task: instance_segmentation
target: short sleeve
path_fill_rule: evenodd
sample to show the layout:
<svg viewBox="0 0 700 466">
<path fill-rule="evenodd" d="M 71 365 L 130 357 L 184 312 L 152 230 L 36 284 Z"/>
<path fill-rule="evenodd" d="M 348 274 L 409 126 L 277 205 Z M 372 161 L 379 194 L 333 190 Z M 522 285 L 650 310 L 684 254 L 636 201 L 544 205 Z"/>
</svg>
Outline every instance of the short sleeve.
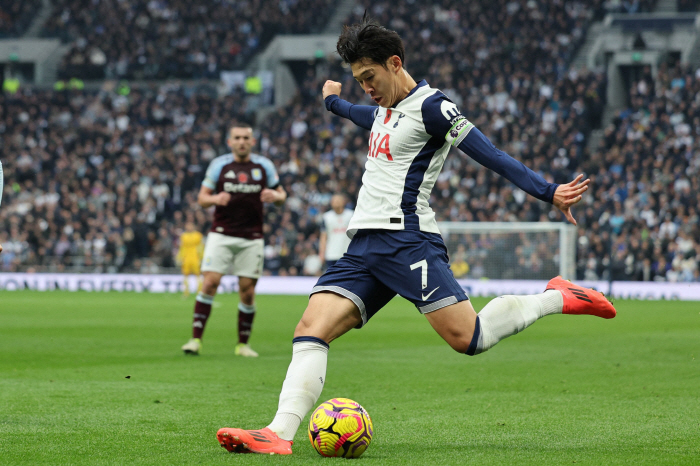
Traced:
<svg viewBox="0 0 700 466">
<path fill-rule="evenodd" d="M 221 171 L 223 165 L 219 157 L 218 157 L 213 160 L 210 163 L 205 174 L 205 176 L 202 182 L 202 186 L 206 187 L 215 191 L 217 184 Z"/>
<path fill-rule="evenodd" d="M 258 161 L 264 168 L 266 173 L 267 181 L 267 187 L 271 189 L 276 189 L 280 184 L 278 175 L 275 168 L 273 162 L 266 158 L 261 156 Z"/>
<path fill-rule="evenodd" d="M 422 114 L 424 125 L 428 134 L 434 137 L 443 138 L 453 146 L 458 146 L 475 126 L 462 115 L 456 104 L 449 100 L 449 98 L 439 91 L 433 94 L 424 100 L 422 107 Z"/>
</svg>

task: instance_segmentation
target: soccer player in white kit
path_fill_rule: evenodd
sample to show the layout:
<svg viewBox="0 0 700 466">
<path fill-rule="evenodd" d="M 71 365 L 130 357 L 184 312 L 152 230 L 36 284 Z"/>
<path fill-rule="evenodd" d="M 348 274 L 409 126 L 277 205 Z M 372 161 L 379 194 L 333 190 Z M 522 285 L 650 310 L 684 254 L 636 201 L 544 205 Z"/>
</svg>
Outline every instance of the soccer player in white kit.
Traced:
<svg viewBox="0 0 700 466">
<path fill-rule="evenodd" d="M 324 262 L 327 268 L 333 266 L 343 255 L 347 250 L 350 243 L 350 239 L 347 235 L 347 230 L 354 211 L 345 207 L 347 201 L 344 195 L 340 194 L 334 194 L 331 199 L 331 209 L 322 215 L 321 232 L 319 242 L 319 255 Z"/>
<path fill-rule="evenodd" d="M 292 359 L 281 391 L 277 413 L 269 426 L 259 430 L 221 428 L 216 438 L 228 451 L 273 454 L 291 454 L 292 440 L 305 415 L 313 408 L 321 393 L 325 380 L 329 343 L 352 329 L 361 327 L 382 307 L 397 294 L 411 301 L 446 342 L 458 352 L 475 355 L 486 351 L 504 338 L 516 334 L 542 317 L 552 314 L 588 314 L 610 319 L 616 315 L 614 307 L 601 293 L 575 285 L 557 276 L 549 282 L 544 293 L 528 296 L 502 296 L 491 301 L 477 315 L 463 289 L 458 285 L 449 268 L 447 253 L 428 202 L 430 193 L 451 146 L 455 146 L 479 163 L 503 176 L 534 197 L 553 204 L 575 225 L 570 207 L 580 201 L 590 182 L 580 175 L 567 184 L 552 184 L 493 145 L 459 110 L 449 98 L 423 81 L 416 82 L 404 68 L 404 47 L 397 33 L 366 19 L 362 23 L 344 28 L 337 45 L 338 53 L 351 68 L 354 78 L 379 106 L 354 105 L 340 98 L 341 83 L 329 81 L 324 84 L 323 93 L 327 109 L 370 131 L 368 157 L 356 208 L 347 233 L 353 238 L 346 254 L 318 280 L 305 311 L 294 332 Z"/>
</svg>

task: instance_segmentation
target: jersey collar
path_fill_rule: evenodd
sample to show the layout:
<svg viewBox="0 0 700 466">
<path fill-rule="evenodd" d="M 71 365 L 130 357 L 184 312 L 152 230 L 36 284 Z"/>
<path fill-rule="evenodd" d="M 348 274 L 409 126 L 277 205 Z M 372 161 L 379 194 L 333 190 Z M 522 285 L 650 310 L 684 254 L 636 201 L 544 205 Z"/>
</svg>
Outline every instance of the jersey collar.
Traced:
<svg viewBox="0 0 700 466">
<path fill-rule="evenodd" d="M 427 81 L 424 79 L 419 82 L 409 93 L 406 97 L 396 104 L 389 108 L 395 108 L 404 101 L 412 95 L 420 88 L 428 85 Z"/>
</svg>

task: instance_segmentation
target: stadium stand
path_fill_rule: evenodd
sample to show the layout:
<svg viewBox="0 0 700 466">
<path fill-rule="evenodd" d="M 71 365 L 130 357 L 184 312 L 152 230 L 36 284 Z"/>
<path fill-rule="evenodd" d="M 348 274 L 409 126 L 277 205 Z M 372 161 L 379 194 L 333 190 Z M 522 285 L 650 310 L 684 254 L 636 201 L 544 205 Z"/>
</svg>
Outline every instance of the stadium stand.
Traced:
<svg viewBox="0 0 700 466">
<path fill-rule="evenodd" d="M 687 68 L 662 67 L 656 77 L 649 73 L 631 89 L 630 106 L 607 127 L 599 148 L 590 155 L 586 148 L 590 130 L 599 123 L 605 103 L 606 76 L 592 71 L 567 68 L 591 21 L 606 12 L 604 3 L 542 1 L 537 9 L 529 2 L 494 0 L 487 2 L 441 2 L 441 7 L 372 2 L 370 12 L 407 39 L 407 68 L 412 75 L 442 89 L 494 143 L 552 180 L 566 181 L 580 170 L 593 178 L 596 192 L 574 211 L 579 223 L 578 278 L 699 281 L 700 237 L 696 200 L 687 193 L 698 192 L 697 171 L 700 167 L 694 135 L 700 126 L 694 99 L 700 77 Z M 224 140 L 228 121 L 252 118 L 241 91 L 225 96 L 217 85 L 156 84 L 127 92 L 116 88 L 97 91 L 28 91 L 2 99 L 2 146 L 20 155 L 5 168 L 17 171 L 16 184 L 6 186 L 4 209 L 0 213 L 0 242 L 6 250 L 0 260 L 1 270 L 156 271 L 172 268 L 177 236 L 187 218 L 206 229 L 206 216 L 194 203 L 202 173 L 211 158 L 226 151 Z M 318 94 L 327 78 L 343 81 L 343 94 L 348 100 L 368 103 L 347 70 L 338 61 L 321 59 L 292 65 L 301 92 L 289 104 L 259 121 L 259 152 L 274 160 L 289 198 L 283 210 L 268 209 L 265 256 L 266 274 L 301 275 L 306 261 L 317 253 L 318 219 L 335 190 L 356 197 L 367 148 L 367 134 L 325 111 Z M 433 192 L 432 204 L 440 221 L 560 221 L 559 212 L 531 198 L 455 151 L 449 158 Z M 497 270 L 489 255 L 499 244 L 480 244 L 477 252 L 464 243 L 453 259 L 470 263 L 466 277 L 518 278 L 526 271 L 531 278 L 549 278 L 555 258 L 547 245 L 524 242 L 513 259 L 519 266 Z M 88 28 L 68 14 L 61 31 L 82 31 Z M 362 5 L 355 10 L 355 21 L 365 11 Z"/>
<path fill-rule="evenodd" d="M 34 15 L 41 6 L 41 0 L 25 0 L 21 1 L 5 1 L 0 4 L 0 39 L 20 37 L 26 31 L 34 17 Z"/>
<path fill-rule="evenodd" d="M 78 77 L 85 79 L 116 78 L 137 79 L 193 78 L 218 78 L 221 70 L 240 69 L 277 34 L 317 33 L 325 24 L 333 10 L 331 0 L 285 0 L 272 3 L 261 0 L 234 1 L 230 0 L 200 2 L 195 6 L 185 0 L 151 1 L 140 0 L 127 2 L 108 0 L 95 3 L 89 0 L 56 0 L 53 14 L 44 27 L 43 36 L 58 37 L 73 44 L 59 68 L 59 77 L 63 79 Z"/>
<path fill-rule="evenodd" d="M 630 107 L 619 114 L 608 127 L 597 151 L 581 165 L 585 172 L 595 173 L 594 202 L 579 214 L 580 222 L 586 229 L 579 242 L 579 275 L 588 278 L 603 277 L 618 280 L 700 281 L 700 220 L 698 216 L 700 201 L 700 155 L 697 136 L 700 129 L 700 70 L 663 65 L 654 80 L 649 71 L 630 88 Z M 610 268 L 600 260 L 607 256 L 611 258 Z M 607 277 L 608 269 L 613 276 Z"/>
<path fill-rule="evenodd" d="M 677 0 L 676 4 L 678 12 L 696 12 L 700 10 L 700 1 L 696 0 Z"/>
</svg>

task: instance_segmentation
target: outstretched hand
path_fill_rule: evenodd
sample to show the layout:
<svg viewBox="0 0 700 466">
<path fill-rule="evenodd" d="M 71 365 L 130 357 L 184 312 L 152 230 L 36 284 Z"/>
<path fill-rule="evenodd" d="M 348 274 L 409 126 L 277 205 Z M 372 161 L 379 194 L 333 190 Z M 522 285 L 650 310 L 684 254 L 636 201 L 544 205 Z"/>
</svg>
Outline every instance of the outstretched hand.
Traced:
<svg viewBox="0 0 700 466">
<path fill-rule="evenodd" d="M 587 191 L 590 179 L 581 181 L 584 175 L 580 174 L 571 182 L 567 184 L 563 184 L 559 185 L 554 194 L 552 203 L 560 210 L 563 212 L 567 220 L 574 225 L 578 224 L 572 215 L 571 211 L 571 207 L 582 200 L 582 194 Z"/>
</svg>

